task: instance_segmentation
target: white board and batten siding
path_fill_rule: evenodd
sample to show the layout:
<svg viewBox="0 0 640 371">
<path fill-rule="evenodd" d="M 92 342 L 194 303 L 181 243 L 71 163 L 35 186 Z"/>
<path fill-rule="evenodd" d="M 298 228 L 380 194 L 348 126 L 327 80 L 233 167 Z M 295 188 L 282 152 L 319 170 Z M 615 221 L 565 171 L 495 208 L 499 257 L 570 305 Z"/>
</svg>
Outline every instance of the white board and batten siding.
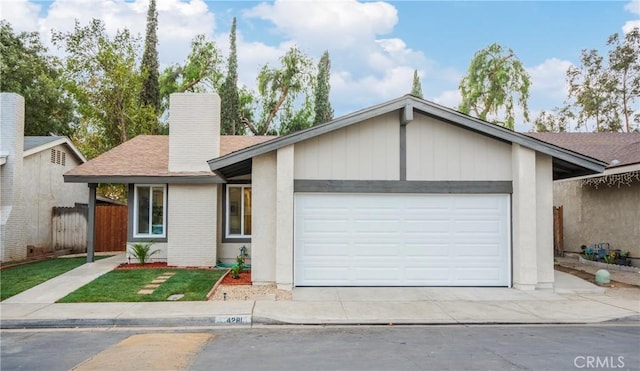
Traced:
<svg viewBox="0 0 640 371">
<path fill-rule="evenodd" d="M 294 154 L 294 179 L 333 179 L 356 180 L 399 180 L 399 140 L 398 115 L 394 112 L 334 131 L 296 144 Z"/>
<path fill-rule="evenodd" d="M 295 198 L 295 242 L 294 273 L 296 286 L 510 286 L 509 227 L 509 195 L 388 194 L 296 193 Z"/>
<path fill-rule="evenodd" d="M 511 145 L 443 122 L 433 118 L 418 114 L 407 127 L 407 154 L 406 158 L 407 180 L 436 181 L 442 180 L 451 181 L 508 181 L 512 179 Z"/>
</svg>

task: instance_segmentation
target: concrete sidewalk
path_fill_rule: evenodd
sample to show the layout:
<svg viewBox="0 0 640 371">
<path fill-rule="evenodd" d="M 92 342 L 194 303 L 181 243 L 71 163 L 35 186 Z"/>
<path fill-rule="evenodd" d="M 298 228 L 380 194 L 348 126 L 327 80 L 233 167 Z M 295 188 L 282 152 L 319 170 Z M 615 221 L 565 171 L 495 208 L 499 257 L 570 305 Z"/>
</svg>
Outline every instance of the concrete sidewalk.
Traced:
<svg viewBox="0 0 640 371">
<path fill-rule="evenodd" d="M 124 258 L 120 256 L 85 265 L 60 277 L 0 303 L 0 324 L 2 328 L 46 327 L 131 326 L 202 326 L 225 325 L 278 324 L 491 324 L 592 323 L 620 319 L 640 323 L 640 289 L 606 290 L 571 275 L 556 271 L 556 290 L 522 291 L 506 288 L 409 288 L 295 288 L 292 301 L 235 301 L 59 304 L 54 302 L 69 292 L 116 266 Z M 71 278 L 76 281 L 73 285 L 67 282 Z"/>
</svg>

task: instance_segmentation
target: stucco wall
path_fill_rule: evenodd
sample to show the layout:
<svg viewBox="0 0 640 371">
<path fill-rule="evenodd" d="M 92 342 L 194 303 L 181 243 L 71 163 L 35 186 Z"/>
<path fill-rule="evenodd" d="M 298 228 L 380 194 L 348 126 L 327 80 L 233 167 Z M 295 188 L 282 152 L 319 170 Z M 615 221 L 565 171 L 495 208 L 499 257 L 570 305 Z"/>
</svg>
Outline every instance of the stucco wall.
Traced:
<svg viewBox="0 0 640 371">
<path fill-rule="evenodd" d="M 252 220 L 252 279 L 255 284 L 274 283 L 276 278 L 276 216 L 276 166 L 277 156 L 275 151 L 254 158 L 252 168 L 252 203 L 253 209 Z"/>
<path fill-rule="evenodd" d="M 545 289 L 552 289 L 554 280 L 554 265 L 553 261 L 554 257 L 553 242 L 553 174 L 552 157 L 538 153 L 536 155 L 536 168 L 535 172 L 536 180 L 536 234 L 538 275 L 536 288 Z"/>
<path fill-rule="evenodd" d="M 577 180 L 556 181 L 553 186 L 554 194 L 554 206 L 563 206 L 564 242 L 564 252 L 580 252 L 580 246 L 603 242 L 609 242 L 612 248 L 621 249 L 629 251 L 632 257 L 640 258 L 640 182 L 635 182 L 630 185 L 614 186 L 601 185 L 597 188 L 590 186 L 581 186 L 581 181 Z M 640 267 L 640 260 L 634 258 L 633 264 Z"/>
<path fill-rule="evenodd" d="M 295 162 L 294 173 L 296 179 L 336 179 L 359 180 L 399 180 L 399 127 L 397 111 L 385 115 L 367 120 L 330 133 L 295 144 Z"/>
<path fill-rule="evenodd" d="M 444 180 L 454 181 L 475 180 L 512 180 L 511 153 L 511 145 L 496 140 L 455 126 L 421 114 L 416 114 L 413 121 L 407 125 L 407 154 L 406 158 L 407 180 L 435 181 Z"/>
<path fill-rule="evenodd" d="M 65 183 L 63 177 L 64 173 L 81 164 L 79 160 L 71 152 L 66 145 L 58 145 L 36 153 L 24 158 L 24 164 L 23 173 L 25 178 L 23 195 L 25 202 L 25 216 L 27 223 L 27 245 L 38 247 L 50 247 L 52 235 L 51 227 L 52 207 L 72 207 L 77 203 L 88 203 L 89 188 L 83 183 Z M 65 153 L 65 165 L 51 162 L 51 149 Z"/>
<path fill-rule="evenodd" d="M 184 266 L 212 266 L 216 265 L 217 241 L 217 205 L 218 185 L 212 184 L 197 185 L 183 184 L 171 184 L 168 188 L 168 203 L 167 211 L 168 215 L 167 238 L 168 249 L 167 254 L 167 261 L 169 265 Z"/>
</svg>

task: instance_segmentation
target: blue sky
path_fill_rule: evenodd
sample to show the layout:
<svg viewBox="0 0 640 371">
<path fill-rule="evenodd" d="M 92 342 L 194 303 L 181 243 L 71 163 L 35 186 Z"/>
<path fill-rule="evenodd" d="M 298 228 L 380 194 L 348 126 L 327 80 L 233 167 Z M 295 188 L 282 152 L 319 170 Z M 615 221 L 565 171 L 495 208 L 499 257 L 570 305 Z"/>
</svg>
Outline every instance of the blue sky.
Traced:
<svg viewBox="0 0 640 371">
<path fill-rule="evenodd" d="M 226 56 L 228 48 L 228 33 L 233 16 L 238 18 L 238 43 L 240 83 L 252 88 L 260 66 L 265 63 L 276 64 L 278 59 L 291 45 L 296 45 L 316 60 L 326 48 L 330 51 L 332 64 L 331 97 L 337 116 L 400 96 L 410 90 L 413 70 L 417 69 L 421 76 L 425 98 L 454 108 L 460 100 L 457 86 L 475 52 L 494 42 L 513 49 L 530 73 L 532 81 L 530 108 L 532 116 L 561 104 L 566 95 L 565 72 L 568 67 L 579 63 L 581 48 L 605 50 L 607 37 L 615 32 L 622 33 L 640 25 L 640 3 L 636 1 L 407 1 L 393 2 L 321 1 L 278 1 L 274 2 L 178 0 L 157 0 L 159 13 L 159 37 L 160 61 L 163 66 L 183 61 L 189 51 L 189 42 L 196 34 L 204 33 L 214 40 Z M 51 29 L 71 30 L 76 17 L 84 24 L 94 17 L 104 19 L 109 32 L 125 27 L 143 35 L 148 0 L 58 0 L 54 1 L 2 0 L 0 4 L 0 16 L 10 21 L 16 30 L 40 31 L 48 43 Z M 529 130 L 531 126 L 520 122 L 517 130 Z"/>
</svg>

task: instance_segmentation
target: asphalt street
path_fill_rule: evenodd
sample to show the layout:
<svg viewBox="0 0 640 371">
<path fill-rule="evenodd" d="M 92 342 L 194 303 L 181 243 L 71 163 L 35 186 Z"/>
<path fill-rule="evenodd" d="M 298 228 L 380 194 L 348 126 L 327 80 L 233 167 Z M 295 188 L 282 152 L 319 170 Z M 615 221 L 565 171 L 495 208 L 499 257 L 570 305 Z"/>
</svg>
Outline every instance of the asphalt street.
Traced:
<svg viewBox="0 0 640 371">
<path fill-rule="evenodd" d="M 0 366 L 2 370 L 41 370 L 98 369 L 141 370 L 154 369 L 225 370 L 409 370 L 497 370 L 640 369 L 640 324 L 635 322 L 593 325 L 479 326 L 303 326 L 248 328 L 125 328 L 4 330 L 0 332 L 1 348 Z M 170 360 L 161 362 L 162 356 Z M 172 359 L 181 361 L 172 364 Z"/>
</svg>

